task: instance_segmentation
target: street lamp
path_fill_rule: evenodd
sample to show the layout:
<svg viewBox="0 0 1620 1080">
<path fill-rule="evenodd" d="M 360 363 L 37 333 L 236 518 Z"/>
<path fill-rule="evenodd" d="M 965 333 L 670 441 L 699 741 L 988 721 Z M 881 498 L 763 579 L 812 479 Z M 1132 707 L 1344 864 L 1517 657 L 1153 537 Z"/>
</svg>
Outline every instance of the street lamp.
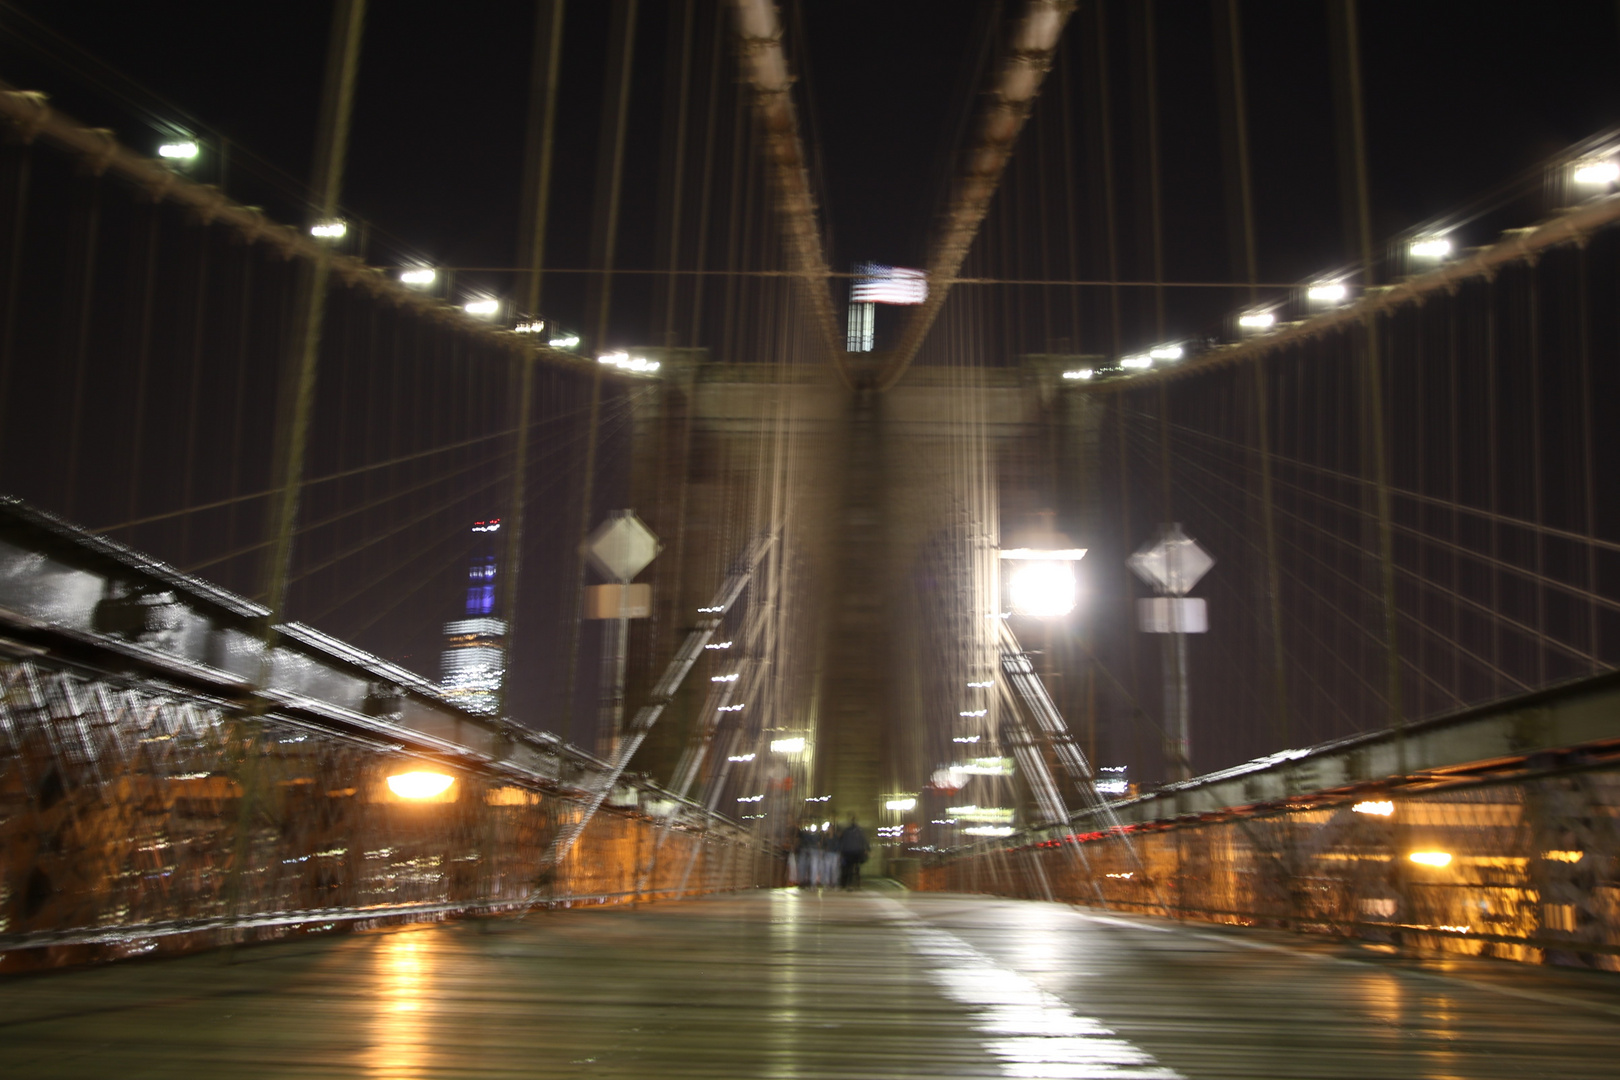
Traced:
<svg viewBox="0 0 1620 1080">
<path fill-rule="evenodd" d="M 163 143 L 158 148 L 158 155 L 163 159 L 177 163 L 188 163 L 195 160 L 199 156 L 200 150 L 198 143 L 193 140 L 186 139 Z"/>
<path fill-rule="evenodd" d="M 1014 548 L 1001 550 L 1000 559 L 1013 563 L 1008 578 L 1008 593 L 1013 610 L 1020 615 L 1039 618 L 1059 618 L 1074 610 L 1078 600 L 1078 584 L 1073 565 L 1085 555 L 1087 549 L 1077 548 L 1049 549 Z"/>
<path fill-rule="evenodd" d="M 1410 244 L 1408 249 L 1410 256 L 1416 259 L 1443 260 L 1452 252 L 1452 243 L 1448 238 L 1441 236 L 1430 236 L 1417 239 Z"/>
</svg>

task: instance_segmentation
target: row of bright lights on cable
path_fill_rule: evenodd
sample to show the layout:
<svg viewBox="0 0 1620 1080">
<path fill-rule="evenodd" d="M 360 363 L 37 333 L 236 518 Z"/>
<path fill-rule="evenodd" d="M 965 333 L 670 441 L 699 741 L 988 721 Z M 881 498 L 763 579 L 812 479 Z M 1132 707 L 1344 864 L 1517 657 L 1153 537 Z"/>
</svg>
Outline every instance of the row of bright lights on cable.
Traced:
<svg viewBox="0 0 1620 1080">
<path fill-rule="evenodd" d="M 1185 349 L 1179 344 L 1173 344 L 1153 347 L 1145 353 L 1122 357 L 1119 365 L 1128 370 L 1144 370 L 1153 366 L 1154 362 L 1173 362 L 1181 360 L 1185 355 Z M 1072 381 L 1076 380 L 1083 381 L 1093 379 L 1096 370 L 1090 368 L 1065 370 L 1062 374 L 1062 378 Z"/>
<path fill-rule="evenodd" d="M 597 358 L 599 363 L 635 373 L 648 374 L 656 373 L 660 368 L 660 362 L 632 355 L 626 352 L 620 351 L 601 355 Z"/>
<path fill-rule="evenodd" d="M 1587 186 L 1611 186 L 1620 180 L 1620 163 L 1610 158 L 1594 158 L 1575 163 L 1571 176 L 1575 183 Z M 1417 262 L 1441 262 L 1453 253 L 1454 245 L 1448 237 L 1436 234 L 1416 237 L 1407 246 L 1408 257 Z M 1307 287 L 1306 299 L 1315 304 L 1340 305 L 1350 298 L 1349 288 L 1342 281 L 1323 282 Z M 1254 333 L 1273 329 L 1277 321 L 1275 311 L 1256 310 L 1240 314 L 1236 320 L 1240 328 Z"/>
</svg>

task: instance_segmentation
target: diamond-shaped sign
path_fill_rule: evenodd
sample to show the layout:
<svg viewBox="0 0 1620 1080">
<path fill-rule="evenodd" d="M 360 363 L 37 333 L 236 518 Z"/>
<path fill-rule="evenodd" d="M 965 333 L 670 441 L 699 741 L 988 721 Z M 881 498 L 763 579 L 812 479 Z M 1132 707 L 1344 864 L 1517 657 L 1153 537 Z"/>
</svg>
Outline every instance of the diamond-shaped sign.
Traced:
<svg viewBox="0 0 1620 1080">
<path fill-rule="evenodd" d="M 1127 559 L 1129 567 L 1142 580 L 1164 594 L 1171 596 L 1182 596 L 1192 589 L 1214 564 L 1213 558 L 1175 524 L 1166 529 L 1161 539 L 1154 544 L 1138 551 Z"/>
<path fill-rule="evenodd" d="M 658 539 L 637 516 L 633 510 L 619 510 L 612 513 L 608 519 L 593 532 L 587 541 L 586 550 L 594 566 L 604 575 L 619 583 L 628 583 L 657 556 L 661 549 Z"/>
</svg>

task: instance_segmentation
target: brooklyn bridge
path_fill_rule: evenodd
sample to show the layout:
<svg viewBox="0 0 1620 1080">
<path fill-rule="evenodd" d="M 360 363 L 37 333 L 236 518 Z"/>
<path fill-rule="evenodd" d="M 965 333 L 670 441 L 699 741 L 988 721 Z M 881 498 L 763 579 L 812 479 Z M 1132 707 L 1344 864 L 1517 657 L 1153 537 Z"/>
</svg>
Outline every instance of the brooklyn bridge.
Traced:
<svg viewBox="0 0 1620 1080">
<path fill-rule="evenodd" d="M 7 1076 L 1416 1078 L 1613 1076 L 1620 1037 L 1620 315 L 1620 25 L 1614 5 L 1144 0 L 600 0 L 442 4 L 304 0 L 276 9 L 0 2 L 0 1057 Z"/>
</svg>

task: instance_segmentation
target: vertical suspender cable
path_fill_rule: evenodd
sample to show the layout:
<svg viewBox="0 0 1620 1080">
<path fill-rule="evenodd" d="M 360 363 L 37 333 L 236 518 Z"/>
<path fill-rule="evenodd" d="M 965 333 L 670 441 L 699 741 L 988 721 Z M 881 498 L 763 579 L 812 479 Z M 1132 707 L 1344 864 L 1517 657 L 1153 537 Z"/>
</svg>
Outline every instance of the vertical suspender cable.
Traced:
<svg viewBox="0 0 1620 1080">
<path fill-rule="evenodd" d="M 638 0 L 615 0 L 612 10 L 597 169 L 597 197 L 593 235 L 593 263 L 603 273 L 594 275 L 588 293 L 586 318 L 591 320 L 589 346 L 594 350 L 604 349 L 611 306 L 612 272 L 617 232 Z M 574 703 L 577 690 L 577 665 L 582 629 L 583 599 L 586 559 L 583 549 L 591 527 L 597 465 L 603 374 L 599 364 L 592 373 L 575 562 L 576 570 L 570 594 L 574 612 L 569 627 L 564 720 L 571 734 L 574 726 Z"/>
<path fill-rule="evenodd" d="M 265 576 L 265 602 L 269 610 L 264 670 L 267 677 L 274 625 L 283 615 L 311 420 L 331 261 L 330 247 L 322 246 L 304 271 L 293 340 L 294 352 L 284 378 L 278 415 L 273 483 L 276 489 L 270 523 L 269 551 Z M 342 183 L 365 13 L 365 0 L 335 0 L 311 183 L 316 221 L 335 217 Z"/>
<path fill-rule="evenodd" d="M 1406 772 L 1405 724 L 1402 703 L 1392 526 L 1377 312 L 1370 311 L 1364 326 L 1364 364 L 1366 420 L 1371 443 L 1387 671 L 1386 705 L 1388 726 L 1395 732 L 1399 773 Z M 1342 98 L 1346 115 L 1340 117 L 1350 141 L 1355 214 L 1364 288 L 1369 291 L 1376 286 L 1372 244 L 1359 47 L 1357 0 L 1339 0 L 1337 13 L 1341 21 L 1341 69 L 1346 86 Z"/>
<path fill-rule="evenodd" d="M 1266 595 L 1271 633 L 1273 700 L 1273 735 L 1279 748 L 1287 746 L 1290 738 L 1280 601 L 1280 578 L 1275 526 L 1267 356 L 1259 356 L 1252 371 L 1261 492 L 1260 496 L 1263 538 L 1266 558 Z M 1250 304 L 1257 302 L 1257 250 L 1247 125 L 1246 92 L 1239 0 L 1216 0 L 1216 18 L 1220 20 L 1224 11 L 1227 62 L 1230 78 L 1229 89 L 1235 164 L 1242 226 L 1244 264 Z"/>
<path fill-rule="evenodd" d="M 549 203 L 565 0 L 538 0 L 531 86 L 528 147 L 526 156 L 522 230 L 519 237 L 523 265 L 528 269 L 524 297 L 527 314 L 536 318 L 539 314 Z M 518 380 L 516 421 L 513 436 L 513 472 L 505 524 L 506 540 L 501 572 L 499 616 L 504 620 L 505 672 L 502 679 L 497 714 L 504 721 L 510 720 L 510 685 L 512 676 L 527 492 L 527 476 L 534 377 L 536 358 L 527 349 L 515 358 Z"/>
<path fill-rule="evenodd" d="M 14 151 L 8 163 L 7 185 L 13 200 L 12 213 L 6 237 L 6 270 L 3 314 L 0 318 L 0 464 L 4 464 L 7 405 L 13 355 L 23 251 L 25 247 L 29 183 L 31 174 L 32 144 L 26 143 Z"/>
</svg>

